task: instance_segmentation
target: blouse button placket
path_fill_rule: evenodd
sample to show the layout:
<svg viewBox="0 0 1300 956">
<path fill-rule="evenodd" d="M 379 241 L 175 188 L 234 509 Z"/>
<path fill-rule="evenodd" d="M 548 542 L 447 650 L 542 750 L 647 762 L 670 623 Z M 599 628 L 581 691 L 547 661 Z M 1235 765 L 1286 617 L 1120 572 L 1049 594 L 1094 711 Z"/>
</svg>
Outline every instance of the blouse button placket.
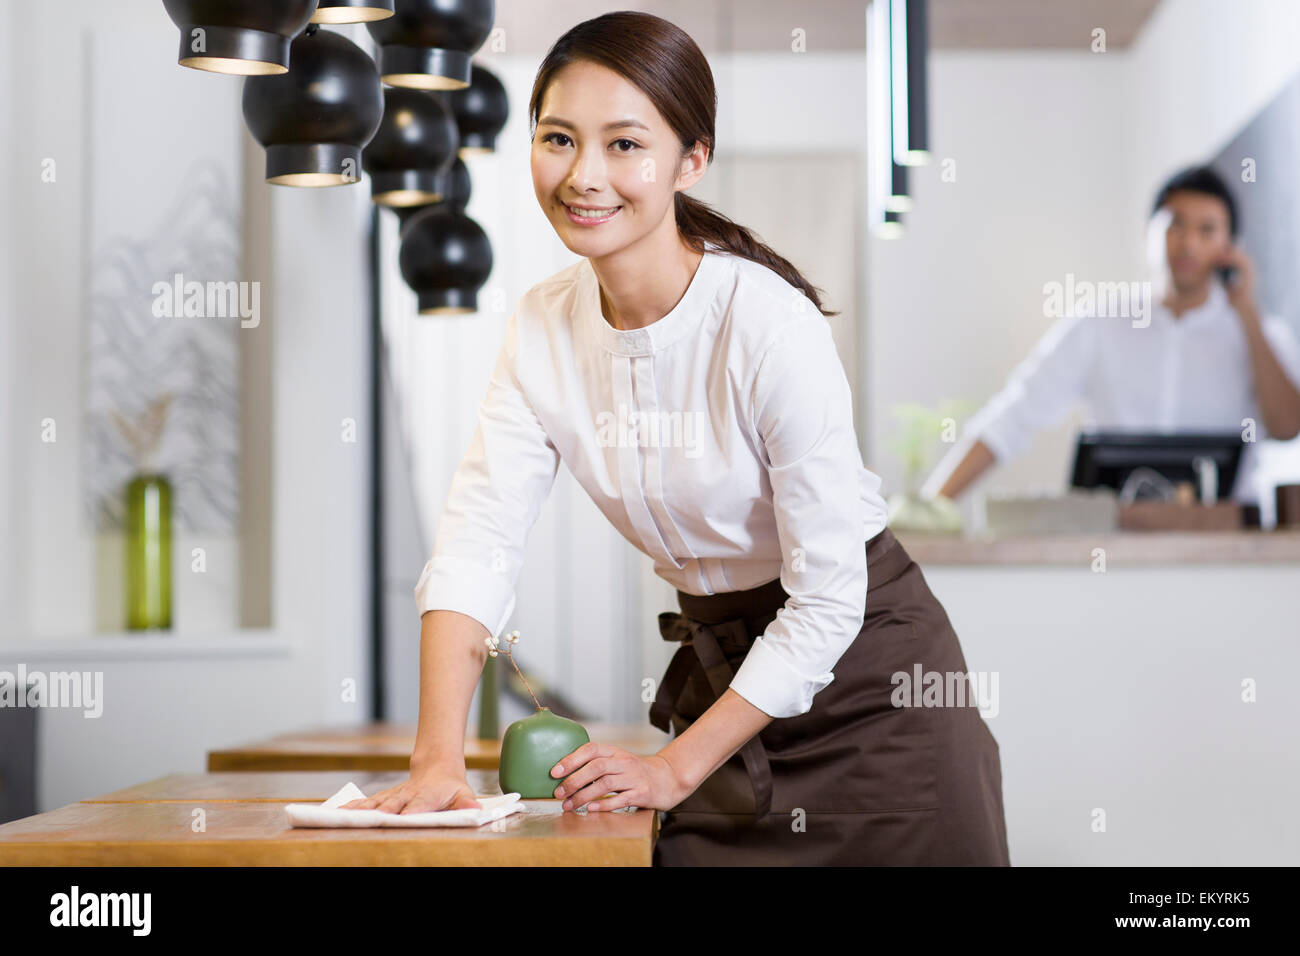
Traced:
<svg viewBox="0 0 1300 956">
<path fill-rule="evenodd" d="M 680 564 L 674 559 L 653 519 L 646 500 L 640 475 L 641 462 L 639 446 L 625 428 L 628 422 L 624 416 L 637 411 L 633 393 L 634 366 L 640 357 L 615 353 L 611 358 L 611 375 L 616 425 L 616 454 L 622 498 L 630 521 L 637 532 L 647 552 L 680 568 Z"/>
<path fill-rule="evenodd" d="M 663 419 L 660 415 L 657 388 L 654 379 L 653 355 L 643 355 L 632 360 L 637 394 L 640 400 L 640 408 L 659 424 L 658 434 L 651 432 L 652 440 L 642 449 L 644 468 L 644 494 L 656 522 L 656 530 L 672 551 L 694 561 L 696 555 L 685 540 L 669 511 L 665 501 L 663 481 Z M 695 567 L 701 586 L 706 593 L 714 593 L 704 572 L 701 562 L 695 561 Z M 674 565 L 680 570 L 685 563 L 674 560 Z"/>
</svg>

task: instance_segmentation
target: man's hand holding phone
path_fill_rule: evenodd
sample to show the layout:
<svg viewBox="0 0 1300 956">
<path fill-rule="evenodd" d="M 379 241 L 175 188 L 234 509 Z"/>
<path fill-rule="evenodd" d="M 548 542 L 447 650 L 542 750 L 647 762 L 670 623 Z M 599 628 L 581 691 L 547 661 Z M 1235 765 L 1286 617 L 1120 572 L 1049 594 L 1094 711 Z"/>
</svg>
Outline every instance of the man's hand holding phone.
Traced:
<svg viewBox="0 0 1300 956">
<path fill-rule="evenodd" d="M 1254 310 L 1254 297 L 1255 275 L 1254 265 L 1250 258 L 1239 245 L 1232 244 L 1218 260 L 1217 267 L 1220 277 L 1224 281 L 1229 301 L 1239 314 Z"/>
</svg>

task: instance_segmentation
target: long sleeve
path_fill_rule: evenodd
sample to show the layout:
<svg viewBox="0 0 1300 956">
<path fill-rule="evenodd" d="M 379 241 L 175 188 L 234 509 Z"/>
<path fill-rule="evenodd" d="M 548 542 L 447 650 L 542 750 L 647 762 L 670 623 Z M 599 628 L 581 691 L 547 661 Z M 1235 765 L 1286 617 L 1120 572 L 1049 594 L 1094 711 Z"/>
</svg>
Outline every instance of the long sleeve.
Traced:
<svg viewBox="0 0 1300 956">
<path fill-rule="evenodd" d="M 751 400 L 753 421 L 762 441 L 782 555 L 781 584 L 790 597 L 761 637 L 757 638 L 729 686 L 772 718 L 794 716 L 810 711 L 814 695 L 833 680 L 832 668 L 860 632 L 866 608 L 867 573 L 859 481 L 863 465 L 853 425 L 851 392 L 825 317 L 817 313 L 787 325 L 773 338 L 758 365 Z"/>
<path fill-rule="evenodd" d="M 1295 333 L 1285 320 L 1277 316 L 1266 316 L 1261 323 L 1262 331 L 1272 351 L 1293 385 L 1300 390 L 1300 344 Z"/>
<path fill-rule="evenodd" d="M 964 446 L 978 439 L 988 446 L 999 462 L 1022 454 L 1037 431 L 1059 424 L 1084 395 L 1084 382 L 1094 357 L 1095 337 L 1088 323 L 1096 320 L 1079 317 L 1064 317 L 1056 320 L 1028 354 L 1013 370 L 1004 386 L 969 422 L 963 432 Z"/>
<path fill-rule="evenodd" d="M 522 562 L 526 539 L 554 482 L 559 462 L 558 452 L 523 393 L 516 372 L 519 311 L 507 323 L 506 334 L 479 410 L 476 432 L 454 476 L 438 527 L 433 552 L 414 589 L 419 614 L 434 609 L 455 610 L 477 619 L 494 637 L 500 634 L 515 607 L 515 587 Z"/>
</svg>

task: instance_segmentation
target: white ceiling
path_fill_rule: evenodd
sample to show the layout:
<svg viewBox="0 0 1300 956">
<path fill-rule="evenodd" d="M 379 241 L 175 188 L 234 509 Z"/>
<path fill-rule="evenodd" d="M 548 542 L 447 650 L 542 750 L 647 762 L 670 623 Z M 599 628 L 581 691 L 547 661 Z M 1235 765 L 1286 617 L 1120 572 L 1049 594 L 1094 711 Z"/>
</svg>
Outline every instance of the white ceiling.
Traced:
<svg viewBox="0 0 1300 956">
<path fill-rule="evenodd" d="M 808 51 L 864 49 L 865 0 L 648 0 L 497 0 L 497 25 L 505 29 L 506 52 L 543 52 L 567 29 L 581 21 L 615 10 L 642 10 L 669 19 L 687 31 L 706 53 L 790 49 L 792 30 L 803 29 Z M 1094 28 L 1106 29 L 1107 50 L 1121 49 L 1131 43 L 1160 0 L 930 0 L 931 41 L 936 49 L 1089 49 Z"/>
</svg>

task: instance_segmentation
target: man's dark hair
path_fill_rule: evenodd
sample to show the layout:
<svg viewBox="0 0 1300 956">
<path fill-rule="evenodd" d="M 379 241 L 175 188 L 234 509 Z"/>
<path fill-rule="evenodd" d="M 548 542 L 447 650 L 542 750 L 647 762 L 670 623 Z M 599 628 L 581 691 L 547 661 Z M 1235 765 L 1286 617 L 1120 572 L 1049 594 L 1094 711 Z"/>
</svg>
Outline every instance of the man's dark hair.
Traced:
<svg viewBox="0 0 1300 956">
<path fill-rule="evenodd" d="M 1165 205 L 1171 194 L 1178 191 L 1192 191 L 1210 195 L 1222 200 L 1227 208 L 1231 235 L 1235 238 L 1238 231 L 1238 216 L 1236 202 L 1226 183 L 1220 175 L 1208 166 L 1193 166 L 1180 171 L 1171 177 L 1161 188 L 1157 194 L 1152 209 L 1152 216 Z"/>
</svg>

